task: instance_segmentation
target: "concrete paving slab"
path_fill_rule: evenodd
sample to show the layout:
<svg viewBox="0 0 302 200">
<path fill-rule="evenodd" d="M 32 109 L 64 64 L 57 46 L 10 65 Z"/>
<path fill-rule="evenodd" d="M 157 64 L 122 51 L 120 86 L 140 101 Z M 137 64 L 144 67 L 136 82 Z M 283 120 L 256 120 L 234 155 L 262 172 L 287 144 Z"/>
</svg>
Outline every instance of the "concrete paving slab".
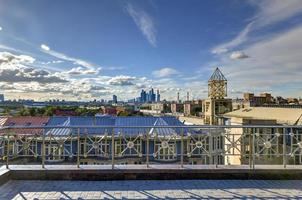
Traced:
<svg viewBox="0 0 302 200">
<path fill-rule="evenodd" d="M 153 180 L 143 181 L 19 181 L 13 180 L 8 182 L 0 187 L 0 199 L 24 199 L 28 200 L 49 199 L 302 199 L 302 180 L 297 180 L 284 181 L 276 180 L 161 180 L 157 181 Z"/>
</svg>

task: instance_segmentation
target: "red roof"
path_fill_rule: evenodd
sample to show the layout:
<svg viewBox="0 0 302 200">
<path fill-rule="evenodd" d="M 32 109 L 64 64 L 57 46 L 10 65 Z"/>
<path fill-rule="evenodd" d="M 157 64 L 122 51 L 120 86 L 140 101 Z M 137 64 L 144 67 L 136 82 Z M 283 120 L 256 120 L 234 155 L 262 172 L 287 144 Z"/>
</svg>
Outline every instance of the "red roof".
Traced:
<svg viewBox="0 0 302 200">
<path fill-rule="evenodd" d="M 4 122 L 4 126 L 8 126 L 12 127 L 17 126 L 45 126 L 49 120 L 49 117 L 36 117 L 26 116 L 22 116 L 20 117 L 8 117 L 5 123 Z M 10 129 L 10 132 L 22 135 L 26 134 L 33 135 L 41 134 L 43 129 L 41 128 L 33 129 L 29 129 L 21 128 L 19 129 Z"/>
</svg>

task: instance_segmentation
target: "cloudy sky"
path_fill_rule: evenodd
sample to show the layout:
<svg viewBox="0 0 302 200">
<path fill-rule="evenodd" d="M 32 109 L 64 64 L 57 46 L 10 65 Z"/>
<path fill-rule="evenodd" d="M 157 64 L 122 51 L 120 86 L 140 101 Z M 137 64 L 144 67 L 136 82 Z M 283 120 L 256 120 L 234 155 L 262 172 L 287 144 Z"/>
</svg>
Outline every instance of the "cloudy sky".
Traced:
<svg viewBox="0 0 302 200">
<path fill-rule="evenodd" d="M 193 98 L 205 98 L 207 94 L 207 81 L 216 66 L 220 67 L 229 82 L 229 97 L 242 97 L 242 92 L 271 92 L 275 95 L 302 97 L 302 0 L 251 0 L 247 1 L 235 0 L 215 0 L 201 1 L 197 0 L 151 1 L 111 1 L 91 0 L 87 1 L 57 0 L 46 1 L 28 0 L 0 0 L 0 93 L 4 93 L 7 98 L 28 98 L 37 100 L 58 99 L 76 100 L 111 99 L 115 93 L 121 101 L 138 96 L 141 89 L 155 88 L 161 91 L 162 97 L 169 100 L 176 99 L 176 94 L 179 90 L 183 99 L 188 90 Z"/>
</svg>

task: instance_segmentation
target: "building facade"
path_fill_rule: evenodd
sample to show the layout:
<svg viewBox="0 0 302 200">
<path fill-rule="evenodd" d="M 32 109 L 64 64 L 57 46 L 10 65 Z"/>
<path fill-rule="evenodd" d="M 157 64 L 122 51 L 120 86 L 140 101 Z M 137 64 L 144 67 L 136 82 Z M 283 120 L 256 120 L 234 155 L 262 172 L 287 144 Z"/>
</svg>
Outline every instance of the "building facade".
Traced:
<svg viewBox="0 0 302 200">
<path fill-rule="evenodd" d="M 269 93 L 262 93 L 258 96 L 255 96 L 254 93 L 244 93 L 244 101 L 248 103 L 252 106 L 261 106 L 267 104 L 271 104 L 273 103 L 273 99 L 271 94 Z"/>
<path fill-rule="evenodd" d="M 232 141 L 236 141 L 241 143 L 236 148 L 237 155 L 229 156 L 225 156 L 225 163 L 231 165 L 246 164 L 250 164 L 251 155 L 253 152 L 255 164 L 283 164 L 285 155 L 287 164 L 302 164 L 302 130 L 297 128 L 298 129 L 290 128 L 286 129 L 274 128 L 273 125 L 302 125 L 302 108 L 285 108 L 263 107 L 250 107 L 227 113 L 223 115 L 229 119 L 227 123 L 231 125 L 238 125 L 269 126 L 262 128 L 237 128 L 229 130 L 229 135 L 232 139 Z M 225 141 L 226 146 L 232 145 L 231 140 L 227 139 Z M 252 148 L 249 144 L 254 144 Z"/>
<path fill-rule="evenodd" d="M 202 100 L 198 100 L 196 101 L 188 101 L 184 102 L 183 107 L 184 105 L 184 116 L 200 116 L 203 111 L 202 106 L 203 103 Z"/>
</svg>

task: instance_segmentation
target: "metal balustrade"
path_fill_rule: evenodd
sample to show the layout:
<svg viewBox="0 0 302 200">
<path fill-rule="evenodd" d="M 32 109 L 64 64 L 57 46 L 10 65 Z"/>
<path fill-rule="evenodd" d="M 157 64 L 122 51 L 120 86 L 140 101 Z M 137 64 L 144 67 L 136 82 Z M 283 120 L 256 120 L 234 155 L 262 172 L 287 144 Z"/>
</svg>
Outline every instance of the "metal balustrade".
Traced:
<svg viewBox="0 0 302 200">
<path fill-rule="evenodd" d="M 6 165 L 8 169 L 10 164 L 26 164 L 31 163 L 42 165 L 43 168 L 47 164 L 73 164 L 78 166 L 86 164 L 99 164 L 112 165 L 113 170 L 115 165 L 126 164 L 139 164 L 148 166 L 151 164 L 173 164 L 182 166 L 187 165 L 249 165 L 251 169 L 258 165 L 264 164 L 267 165 L 302 165 L 302 126 L 231 126 L 131 126 L 83 126 L 23 127 L 4 127 L 0 129 L 0 162 Z"/>
</svg>

